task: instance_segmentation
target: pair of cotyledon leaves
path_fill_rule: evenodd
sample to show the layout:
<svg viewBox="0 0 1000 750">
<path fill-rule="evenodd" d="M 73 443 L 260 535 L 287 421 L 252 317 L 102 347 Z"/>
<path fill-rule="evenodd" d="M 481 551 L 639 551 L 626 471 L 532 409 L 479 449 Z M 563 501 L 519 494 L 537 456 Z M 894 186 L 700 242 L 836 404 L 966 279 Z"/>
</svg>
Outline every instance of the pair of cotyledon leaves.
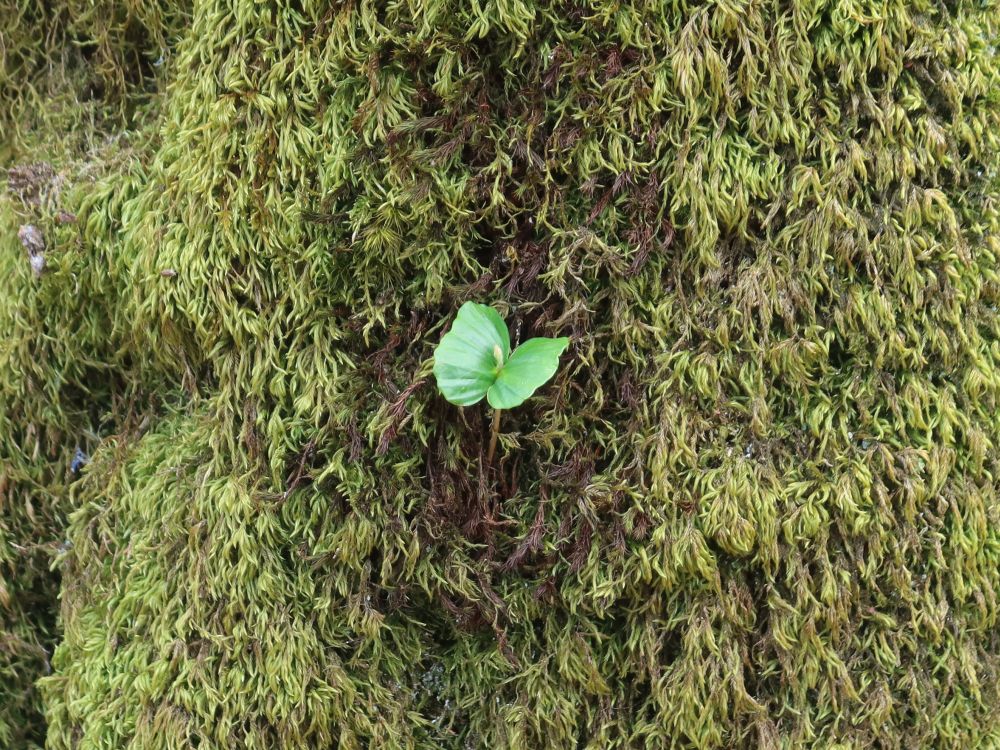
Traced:
<svg viewBox="0 0 1000 750">
<path fill-rule="evenodd" d="M 533 394 L 535 390 L 549 380 L 557 369 L 559 357 L 569 344 L 569 338 L 535 338 L 527 340 L 511 352 L 508 328 L 498 312 L 491 307 L 467 301 L 460 309 L 450 330 L 442 339 L 434 353 L 434 371 L 440 391 L 449 402 L 463 406 L 477 403 L 485 396 L 494 409 L 508 409 L 518 406 Z"/>
</svg>

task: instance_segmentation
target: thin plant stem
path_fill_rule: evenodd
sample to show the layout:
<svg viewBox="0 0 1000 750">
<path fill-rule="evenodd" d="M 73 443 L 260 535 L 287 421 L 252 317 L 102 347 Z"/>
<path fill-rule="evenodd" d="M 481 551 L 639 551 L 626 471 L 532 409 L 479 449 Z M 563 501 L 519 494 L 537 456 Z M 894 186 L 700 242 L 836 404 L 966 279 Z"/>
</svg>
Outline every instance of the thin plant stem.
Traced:
<svg viewBox="0 0 1000 750">
<path fill-rule="evenodd" d="M 492 430 L 486 461 L 486 465 L 492 465 L 496 447 L 500 427 L 501 409 L 494 409 L 492 424 Z"/>
</svg>

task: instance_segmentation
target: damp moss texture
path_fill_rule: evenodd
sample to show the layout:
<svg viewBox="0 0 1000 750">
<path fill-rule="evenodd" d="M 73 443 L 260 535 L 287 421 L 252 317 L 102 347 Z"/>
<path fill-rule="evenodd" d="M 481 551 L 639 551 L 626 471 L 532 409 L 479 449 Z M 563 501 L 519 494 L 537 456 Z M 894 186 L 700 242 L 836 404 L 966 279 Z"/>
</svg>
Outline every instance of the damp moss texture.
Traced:
<svg viewBox="0 0 1000 750">
<path fill-rule="evenodd" d="M 448 749 L 989 750 L 1000 747 L 1000 7 L 995 0 L 337 0 L 333 2 L 0 0 L 0 747 L 16 750 Z M 465 300 L 494 305 L 511 324 L 513 344 L 533 336 L 571 336 L 559 373 L 524 406 L 505 413 L 495 466 L 483 465 L 491 417 L 484 405 L 459 409 L 437 395 L 431 372 L 433 348 Z"/>
</svg>

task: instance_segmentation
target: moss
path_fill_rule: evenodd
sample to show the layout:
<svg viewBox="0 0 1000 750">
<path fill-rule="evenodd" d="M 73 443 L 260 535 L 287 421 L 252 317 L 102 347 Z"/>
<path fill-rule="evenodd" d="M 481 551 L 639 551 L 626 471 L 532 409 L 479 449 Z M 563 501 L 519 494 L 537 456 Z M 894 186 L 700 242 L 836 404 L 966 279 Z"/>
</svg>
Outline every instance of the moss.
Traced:
<svg viewBox="0 0 1000 750">
<path fill-rule="evenodd" d="M 131 354 L 119 348 L 113 324 L 116 271 L 102 254 L 82 241 L 88 208 L 98 201 L 106 211 L 114 204 L 112 188 L 98 195 L 94 186 L 110 173 L 118 186 L 126 164 L 140 157 L 122 126 L 154 117 L 141 78 L 130 68 L 140 42 L 123 33 L 119 38 L 120 88 L 111 83 L 111 69 L 97 61 L 95 37 L 85 30 L 92 8 L 30 3 L 0 3 L 4 23 L 0 33 L 0 205 L 0 528 L 0 746 L 17 750 L 42 746 L 46 730 L 35 680 L 51 671 L 50 659 L 60 632 L 57 624 L 59 576 L 51 567 L 54 555 L 68 544 L 65 531 L 69 484 L 76 479 L 80 461 L 99 444 L 103 434 L 141 410 L 129 405 L 156 381 L 135 374 Z M 105 37 L 123 20 L 100 11 Z"/>
<path fill-rule="evenodd" d="M 53 253 L 47 251 L 49 283 L 40 289 L 18 235 L 22 227 L 34 227 L 36 241 L 52 243 L 57 222 L 27 224 L 29 213 L 42 213 L 58 191 L 59 175 L 49 164 L 36 164 L 11 176 L 10 184 L 17 185 L 29 201 L 16 213 L 12 199 L 0 204 L 0 329 L 4 332 L 0 347 L 0 456 L 0 579 L 0 745 L 20 748 L 19 742 L 40 741 L 44 735 L 32 682 L 47 670 L 56 634 L 58 580 L 49 572 L 50 556 L 62 539 L 69 463 L 77 440 L 86 447 L 87 414 L 63 401 L 63 394 L 82 386 L 90 371 L 78 339 L 66 334 L 77 326 L 73 314 L 92 314 L 71 299 L 71 291 Z"/>
<path fill-rule="evenodd" d="M 90 423 L 93 460 L 78 483 L 48 479 L 54 531 L 71 508 L 62 552 L 61 641 L 42 684 L 50 748 L 462 748 L 966 748 L 1000 744 L 1000 493 L 996 481 L 1000 426 L 999 9 L 994 2 L 664 3 L 412 2 L 274 5 L 205 1 L 186 14 L 149 15 L 144 39 L 170 39 L 165 69 L 98 101 L 136 115 L 99 125 L 126 136 L 98 158 L 99 174 L 70 201 L 78 223 L 52 233 L 53 273 L 32 279 L 11 218 L 3 233 L 17 311 L 36 308 L 47 324 L 41 339 L 19 322 L 0 363 L 12 373 L 31 360 L 44 378 L 81 385 L 48 394 L 71 433 Z M 430 378 L 430 352 L 463 300 L 496 304 L 517 337 L 572 335 L 568 363 L 538 397 L 506 417 L 496 477 L 482 469 L 487 415 L 444 403 Z M 12 426 L 46 414 L 28 387 L 9 386 Z M 30 472 L 55 470 L 16 440 L 3 449 Z M 106 68 L 94 57 L 79 63 L 89 77 Z M 51 615 L 35 628 L 51 644 Z"/>
</svg>

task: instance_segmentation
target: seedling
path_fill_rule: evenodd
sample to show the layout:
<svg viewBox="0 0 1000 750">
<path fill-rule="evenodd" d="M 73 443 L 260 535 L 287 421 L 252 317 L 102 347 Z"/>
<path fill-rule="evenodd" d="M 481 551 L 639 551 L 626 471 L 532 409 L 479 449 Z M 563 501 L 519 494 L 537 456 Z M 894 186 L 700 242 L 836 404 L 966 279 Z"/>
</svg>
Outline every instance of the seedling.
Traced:
<svg viewBox="0 0 1000 750">
<path fill-rule="evenodd" d="M 487 455 L 487 464 L 492 463 L 499 431 L 501 410 L 519 406 L 552 377 L 558 367 L 559 357 L 569 344 L 569 338 L 531 338 L 511 352 L 509 332 L 505 323 L 496 310 L 488 306 L 467 301 L 460 308 L 449 332 L 442 339 L 434 352 L 434 371 L 439 390 L 448 401 L 459 406 L 468 406 L 479 402 L 485 397 L 494 411 L 491 438 Z"/>
</svg>

